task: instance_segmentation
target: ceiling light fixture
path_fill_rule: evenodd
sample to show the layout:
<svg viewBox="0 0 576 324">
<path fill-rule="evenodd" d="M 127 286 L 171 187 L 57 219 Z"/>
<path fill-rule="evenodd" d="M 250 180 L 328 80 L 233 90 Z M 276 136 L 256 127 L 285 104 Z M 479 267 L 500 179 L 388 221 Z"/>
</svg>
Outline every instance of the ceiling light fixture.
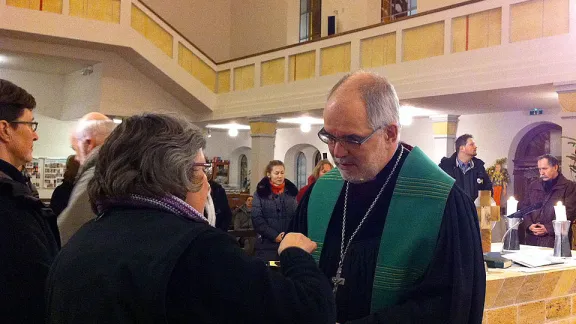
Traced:
<svg viewBox="0 0 576 324">
<path fill-rule="evenodd" d="M 289 118 L 282 118 L 276 121 L 279 123 L 298 124 L 322 125 L 324 124 L 324 120 L 320 118 L 316 118 L 308 116 L 301 116 L 303 117 Z"/>
<path fill-rule="evenodd" d="M 91 75 L 94 71 L 93 66 L 89 66 L 87 67 L 82 69 L 81 71 L 81 75 L 86 76 Z"/>
<path fill-rule="evenodd" d="M 399 111 L 399 115 L 400 125 L 403 126 L 409 126 L 412 124 L 414 115 L 419 108 L 417 108 L 410 106 L 401 106 Z"/>
<path fill-rule="evenodd" d="M 232 123 L 228 123 L 230 124 L 209 124 L 205 126 L 206 128 L 217 129 L 228 129 L 245 130 L 249 130 L 251 126 L 247 125 Z"/>
<path fill-rule="evenodd" d="M 121 119 L 117 118 L 113 118 L 113 122 L 116 124 L 120 124 L 124 121 Z"/>
<path fill-rule="evenodd" d="M 234 128 L 230 128 L 228 131 L 229 136 L 231 137 L 235 137 L 237 136 L 239 132 L 238 129 Z"/>
<path fill-rule="evenodd" d="M 307 123 L 302 123 L 300 126 L 300 130 L 305 133 L 306 133 L 310 132 L 311 128 L 311 125 Z"/>
</svg>

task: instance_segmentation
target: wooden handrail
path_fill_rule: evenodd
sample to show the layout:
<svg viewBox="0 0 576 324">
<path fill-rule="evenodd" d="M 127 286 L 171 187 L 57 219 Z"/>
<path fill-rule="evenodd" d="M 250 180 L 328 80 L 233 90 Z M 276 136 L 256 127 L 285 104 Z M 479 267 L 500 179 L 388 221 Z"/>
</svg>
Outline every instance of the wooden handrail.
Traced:
<svg viewBox="0 0 576 324">
<path fill-rule="evenodd" d="M 399 18 L 389 22 L 383 22 L 359 28 L 336 34 L 319 38 L 319 39 L 293 44 L 256 53 L 231 59 L 218 62 L 214 60 L 197 46 L 154 11 L 151 7 L 146 4 L 143 0 L 139 0 L 140 3 L 156 16 L 164 23 L 180 36 L 192 45 L 215 65 L 230 63 L 236 61 L 250 58 L 270 53 L 300 46 L 338 37 L 381 26 L 388 25 L 415 18 L 447 10 L 480 2 L 485 0 L 471 0 L 435 9 L 414 15 Z"/>
</svg>

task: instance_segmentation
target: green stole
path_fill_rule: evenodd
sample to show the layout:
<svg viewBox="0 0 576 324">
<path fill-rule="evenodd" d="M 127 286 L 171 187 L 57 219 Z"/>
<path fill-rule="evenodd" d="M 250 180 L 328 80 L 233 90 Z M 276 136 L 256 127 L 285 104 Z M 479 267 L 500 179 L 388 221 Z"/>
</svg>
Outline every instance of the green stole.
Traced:
<svg viewBox="0 0 576 324">
<path fill-rule="evenodd" d="M 386 217 L 378 255 L 372 293 L 371 312 L 396 304 L 403 294 L 417 282 L 425 273 L 433 256 L 447 199 L 455 181 L 428 158 L 419 148 L 415 147 L 408 155 L 403 164 L 398 177 L 387 214 L 383 211 L 377 211 L 377 214 L 369 217 Z M 335 168 L 316 181 L 311 194 L 308 209 L 308 236 L 319 246 L 312 256 L 319 262 L 327 229 L 335 206 L 345 183 L 338 170 Z"/>
</svg>

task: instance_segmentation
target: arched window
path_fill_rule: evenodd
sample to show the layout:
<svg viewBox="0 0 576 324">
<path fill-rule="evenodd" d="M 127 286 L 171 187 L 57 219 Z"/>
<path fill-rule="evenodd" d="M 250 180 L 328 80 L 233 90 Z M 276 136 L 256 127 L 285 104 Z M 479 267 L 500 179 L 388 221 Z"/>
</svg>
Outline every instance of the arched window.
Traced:
<svg viewBox="0 0 576 324">
<path fill-rule="evenodd" d="M 321 152 L 317 150 L 314 154 L 314 166 L 316 166 L 321 159 L 322 161 L 322 156 Z"/>
<path fill-rule="evenodd" d="M 249 182 L 248 175 L 248 161 L 246 155 L 242 154 L 241 154 L 239 158 L 240 170 L 240 188 L 243 190 L 247 189 L 248 183 Z"/>
<path fill-rule="evenodd" d="M 296 161 L 296 185 L 298 189 L 300 189 L 306 185 L 307 180 L 306 159 L 305 155 L 302 151 L 297 154 Z"/>
</svg>

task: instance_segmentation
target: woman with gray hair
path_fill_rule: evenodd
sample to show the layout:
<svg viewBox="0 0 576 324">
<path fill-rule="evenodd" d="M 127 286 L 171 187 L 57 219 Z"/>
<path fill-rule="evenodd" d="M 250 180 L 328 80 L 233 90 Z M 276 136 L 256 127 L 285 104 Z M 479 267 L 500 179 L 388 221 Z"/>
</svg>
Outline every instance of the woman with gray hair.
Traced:
<svg viewBox="0 0 576 324">
<path fill-rule="evenodd" d="M 165 115 L 149 114 L 129 118 L 116 128 L 102 147 L 96 164 L 95 175 L 89 185 L 90 198 L 98 217 L 85 225 L 75 234 L 61 252 L 50 271 L 47 288 L 48 323 L 330 323 L 335 323 L 334 301 L 329 284 L 309 254 L 316 248 L 316 244 L 300 234 L 287 234 L 279 248 L 283 273 L 271 271 L 264 262 L 246 255 L 233 239 L 223 232 L 210 226 L 202 213 L 210 189 L 205 172 L 204 139 L 200 131 L 186 121 Z"/>
</svg>

